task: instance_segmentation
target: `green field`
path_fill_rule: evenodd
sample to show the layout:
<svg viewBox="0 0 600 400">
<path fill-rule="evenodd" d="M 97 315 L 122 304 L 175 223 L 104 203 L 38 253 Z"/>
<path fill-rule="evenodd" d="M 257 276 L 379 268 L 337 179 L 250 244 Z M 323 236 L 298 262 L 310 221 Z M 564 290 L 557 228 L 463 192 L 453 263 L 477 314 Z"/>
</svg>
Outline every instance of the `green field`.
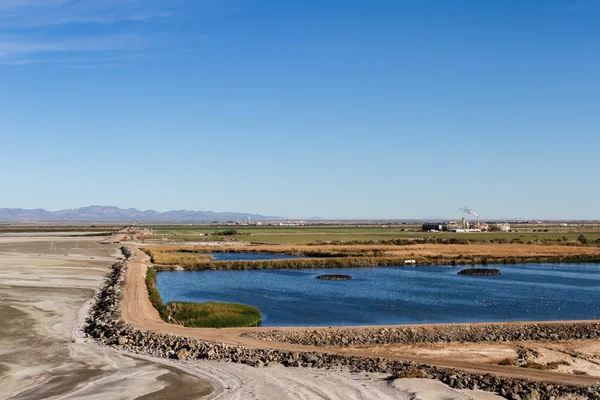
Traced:
<svg viewBox="0 0 600 400">
<path fill-rule="evenodd" d="M 388 240 L 435 237 L 465 239 L 472 241 L 485 241 L 501 239 L 509 241 L 518 238 L 524 242 L 539 241 L 557 241 L 565 237 L 569 241 L 576 241 L 580 233 L 572 229 L 564 228 L 560 229 L 556 228 L 552 229 L 548 232 L 517 232 L 503 233 L 499 232 L 483 233 L 446 233 L 442 232 L 428 233 L 418 231 L 418 227 L 414 225 L 382 227 L 368 226 L 364 227 L 350 226 L 309 226 L 303 227 L 267 226 L 222 226 L 155 226 L 156 238 L 178 241 L 200 241 L 233 240 L 251 242 L 286 244 L 305 244 L 320 241 L 381 241 Z M 588 228 L 582 231 L 590 243 L 600 238 L 600 232 Z M 211 235 L 215 232 L 222 232 L 228 229 L 234 229 L 241 234 L 233 236 Z"/>
</svg>

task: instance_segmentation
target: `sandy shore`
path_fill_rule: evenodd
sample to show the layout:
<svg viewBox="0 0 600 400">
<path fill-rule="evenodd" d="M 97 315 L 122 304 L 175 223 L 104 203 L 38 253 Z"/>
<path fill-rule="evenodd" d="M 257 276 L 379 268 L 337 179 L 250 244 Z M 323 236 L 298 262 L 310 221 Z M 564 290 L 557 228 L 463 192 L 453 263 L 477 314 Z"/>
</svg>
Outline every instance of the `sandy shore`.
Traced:
<svg viewBox="0 0 600 400">
<path fill-rule="evenodd" d="M 98 238 L 12 238 L 2 237 L 0 241 L 0 367 L 0 399 L 144 399 L 177 398 L 198 399 L 210 394 L 214 389 L 207 381 L 168 365 L 134 357 L 81 340 L 80 327 L 86 315 L 86 304 L 100 284 L 108 268 L 120 254 L 115 246 L 100 246 Z M 167 388 L 172 397 L 164 396 L 152 397 Z"/>
</svg>

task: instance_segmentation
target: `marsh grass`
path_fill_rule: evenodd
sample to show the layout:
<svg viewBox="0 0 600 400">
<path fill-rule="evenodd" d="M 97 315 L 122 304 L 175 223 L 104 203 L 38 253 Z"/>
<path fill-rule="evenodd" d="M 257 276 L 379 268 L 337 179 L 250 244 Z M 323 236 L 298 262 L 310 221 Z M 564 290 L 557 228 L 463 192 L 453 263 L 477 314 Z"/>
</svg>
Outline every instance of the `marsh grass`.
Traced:
<svg viewBox="0 0 600 400">
<path fill-rule="evenodd" d="M 387 266 L 403 266 L 406 259 L 415 260 L 417 265 L 458 265 L 535 263 L 545 262 L 556 263 L 600 262 L 600 248 L 596 247 L 514 244 L 426 244 L 397 245 L 323 245 L 319 246 L 309 245 L 205 246 L 159 246 L 144 250 L 152 257 L 152 261 L 162 269 L 171 269 L 176 266 L 191 270 L 223 269 L 228 270 L 251 269 L 345 268 Z M 227 261 L 212 261 L 211 252 L 283 254 L 312 257 L 281 260 Z"/>
<path fill-rule="evenodd" d="M 156 270 L 153 266 L 147 269 L 145 280 L 149 296 L 150 301 L 154 307 L 159 313 L 163 320 L 167 318 L 167 316 L 163 302 L 163 301 L 157 288 L 156 287 Z"/>
<path fill-rule="evenodd" d="M 248 260 L 233 261 L 196 262 L 193 266 L 185 268 L 188 270 L 202 271 L 203 270 L 240 270 L 263 269 L 296 269 L 319 268 L 352 268 L 365 267 L 388 266 L 395 266 L 404 264 L 404 259 L 379 257 L 346 257 L 344 258 L 327 258 L 267 260 L 246 261 Z M 170 265 L 156 265 L 161 270 L 168 270 L 173 268 Z"/>
<path fill-rule="evenodd" d="M 198 303 L 176 302 L 169 302 L 166 307 L 166 312 L 170 315 L 173 322 L 189 327 L 207 328 L 246 327 L 254 327 L 260 325 L 262 318 L 260 311 L 256 308 L 251 306 L 237 303 L 226 303 L 214 302 Z"/>
<path fill-rule="evenodd" d="M 184 251 L 165 251 L 149 249 L 143 249 L 151 258 L 151 262 L 155 264 L 173 266 L 180 266 L 187 269 L 194 269 L 209 262 L 213 259 L 212 255 L 200 253 L 192 253 Z"/>
</svg>

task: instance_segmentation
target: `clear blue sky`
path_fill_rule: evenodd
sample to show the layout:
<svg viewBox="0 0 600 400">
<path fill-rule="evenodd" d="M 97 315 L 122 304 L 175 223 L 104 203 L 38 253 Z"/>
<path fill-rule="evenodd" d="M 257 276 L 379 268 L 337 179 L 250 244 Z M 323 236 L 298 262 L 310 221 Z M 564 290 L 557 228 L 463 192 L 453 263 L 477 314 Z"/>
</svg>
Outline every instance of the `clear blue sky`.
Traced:
<svg viewBox="0 0 600 400">
<path fill-rule="evenodd" d="M 251 212 L 292 217 L 457 217 L 465 204 L 487 217 L 564 218 L 600 219 L 600 167 L 600 1 L 596 0 L 269 0 L 0 0 L 0 207 L 61 209 L 95 204 L 163 210 L 180 209 Z"/>
</svg>

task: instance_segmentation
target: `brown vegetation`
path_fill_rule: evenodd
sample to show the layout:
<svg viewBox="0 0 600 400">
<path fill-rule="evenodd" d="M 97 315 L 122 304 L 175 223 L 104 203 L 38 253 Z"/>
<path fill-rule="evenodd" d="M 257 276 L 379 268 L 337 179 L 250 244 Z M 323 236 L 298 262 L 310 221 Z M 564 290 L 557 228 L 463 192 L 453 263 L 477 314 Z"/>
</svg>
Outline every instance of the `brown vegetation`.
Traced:
<svg viewBox="0 0 600 400">
<path fill-rule="evenodd" d="M 562 365 L 568 366 L 571 364 L 570 363 L 564 360 L 559 360 L 561 361 L 555 361 L 549 362 L 545 364 L 539 363 L 533 361 L 529 361 L 522 365 L 523 368 L 535 369 L 540 370 L 554 370 L 558 368 L 558 367 Z"/>
<path fill-rule="evenodd" d="M 205 265 L 212 260 L 212 256 L 209 254 L 182 252 L 169 252 L 171 251 L 164 252 L 161 250 L 154 250 L 146 249 L 145 251 L 151 258 L 152 263 L 160 265 L 175 266 L 180 266 L 184 268 L 191 269 L 197 268 L 198 266 Z"/>
<path fill-rule="evenodd" d="M 511 243 L 507 244 L 472 243 L 468 244 L 419 244 L 407 245 L 276 245 L 236 246 L 159 246 L 144 250 L 151 256 L 153 264 L 170 267 L 179 266 L 189 269 L 244 269 L 267 268 L 331 268 L 387 266 L 404 265 L 404 261 L 408 259 L 415 260 L 418 265 L 461 265 L 484 264 L 509 264 L 531 262 L 600 262 L 600 248 L 592 246 L 542 245 Z M 240 252 L 303 255 L 314 258 L 306 259 L 267 260 L 253 261 L 212 261 L 211 252 Z"/>
<path fill-rule="evenodd" d="M 507 358 L 505 359 L 504 359 L 499 362 L 498 361 L 498 365 L 507 366 L 514 366 L 518 365 L 517 360 L 511 358 Z"/>
<path fill-rule="evenodd" d="M 587 372 L 580 370 L 573 370 L 573 374 L 582 376 L 589 375 Z"/>
</svg>

